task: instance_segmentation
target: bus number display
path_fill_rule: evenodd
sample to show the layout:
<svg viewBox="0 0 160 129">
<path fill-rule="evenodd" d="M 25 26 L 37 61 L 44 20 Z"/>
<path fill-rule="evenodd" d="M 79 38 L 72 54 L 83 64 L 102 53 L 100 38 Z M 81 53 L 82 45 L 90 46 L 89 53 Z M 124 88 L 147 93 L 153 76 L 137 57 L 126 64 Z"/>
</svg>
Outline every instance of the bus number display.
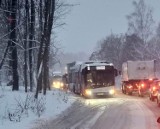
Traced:
<svg viewBox="0 0 160 129">
<path fill-rule="evenodd" d="M 105 70 L 105 66 L 96 66 L 96 69 L 99 70 Z"/>
</svg>

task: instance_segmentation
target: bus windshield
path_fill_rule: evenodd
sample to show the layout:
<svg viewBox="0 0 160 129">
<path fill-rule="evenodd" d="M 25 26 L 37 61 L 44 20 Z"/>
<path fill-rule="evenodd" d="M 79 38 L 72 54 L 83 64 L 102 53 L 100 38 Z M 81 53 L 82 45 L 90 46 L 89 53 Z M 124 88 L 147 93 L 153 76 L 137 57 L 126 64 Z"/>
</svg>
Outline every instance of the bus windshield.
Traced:
<svg viewBox="0 0 160 129">
<path fill-rule="evenodd" d="M 93 71 L 88 71 L 86 77 L 86 79 L 87 87 L 91 88 L 102 87 L 113 86 L 114 84 L 114 70 L 91 70 Z"/>
</svg>

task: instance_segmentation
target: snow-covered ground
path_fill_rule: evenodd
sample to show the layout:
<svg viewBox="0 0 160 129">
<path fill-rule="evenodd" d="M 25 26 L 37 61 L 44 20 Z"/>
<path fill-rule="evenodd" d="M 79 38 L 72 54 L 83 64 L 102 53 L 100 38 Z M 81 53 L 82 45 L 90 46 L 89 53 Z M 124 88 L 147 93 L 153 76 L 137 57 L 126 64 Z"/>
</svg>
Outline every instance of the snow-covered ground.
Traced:
<svg viewBox="0 0 160 129">
<path fill-rule="evenodd" d="M 55 118 L 62 112 L 72 104 L 75 100 L 74 96 L 71 95 L 71 93 L 62 91 L 63 90 L 55 90 L 47 91 L 47 95 L 45 96 L 39 94 L 39 98 L 38 101 L 34 101 L 34 93 L 25 93 L 23 88 L 20 88 L 20 91 L 16 91 L 12 92 L 11 87 L 3 86 L 1 86 L 0 89 L 0 129 L 29 129 L 35 126 L 38 121 L 45 120 L 53 118 Z"/>
<path fill-rule="evenodd" d="M 77 124 L 83 123 L 81 124 L 85 127 L 86 121 L 80 118 L 88 118 L 88 124 L 85 129 L 89 129 L 91 125 L 95 125 L 93 129 L 97 129 L 97 127 L 114 127 L 111 129 L 117 129 L 121 127 L 127 128 L 128 127 L 132 129 L 144 129 L 148 126 L 148 129 L 156 129 L 158 128 L 154 114 L 154 113 L 149 110 L 144 104 L 145 102 L 149 103 L 145 99 L 139 98 L 132 96 L 128 96 L 121 94 L 117 95 L 113 98 L 91 99 L 86 99 L 79 97 L 75 97 L 72 93 L 59 90 L 55 90 L 47 91 L 46 97 L 39 93 L 39 97 L 38 101 L 34 100 L 34 93 L 25 93 L 24 88 L 20 88 L 20 91 L 16 91 L 12 92 L 11 87 L 1 86 L 0 89 L 0 129 L 35 129 L 39 125 L 43 125 L 46 121 L 50 122 L 51 128 L 54 127 L 60 129 L 59 127 L 67 127 L 65 126 L 71 127 L 82 126 Z M 121 80 L 120 75 L 119 77 L 116 77 L 116 89 L 120 90 Z M 60 121 L 64 121 L 59 125 L 53 125 L 53 119 Z M 72 105 L 74 101 L 78 101 L 76 106 L 76 102 L 73 107 L 66 112 L 63 112 Z M 56 117 L 62 113 L 62 118 L 66 117 L 69 119 L 61 119 L 61 117 Z M 150 104 L 153 109 L 155 105 Z M 127 123 L 127 127 L 125 124 L 122 123 Z M 140 119 L 135 119 L 138 117 Z M 75 123 L 78 121 L 80 123 Z"/>
</svg>

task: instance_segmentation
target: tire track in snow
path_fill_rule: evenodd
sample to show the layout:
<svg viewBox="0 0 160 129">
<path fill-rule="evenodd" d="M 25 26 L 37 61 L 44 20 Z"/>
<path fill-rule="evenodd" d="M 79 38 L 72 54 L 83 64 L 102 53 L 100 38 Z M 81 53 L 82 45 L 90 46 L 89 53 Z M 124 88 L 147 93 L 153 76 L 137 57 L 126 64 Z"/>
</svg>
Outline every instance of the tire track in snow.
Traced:
<svg viewBox="0 0 160 129">
<path fill-rule="evenodd" d="M 103 113 L 106 107 L 104 106 L 102 107 L 100 107 L 100 110 L 99 108 L 97 112 L 94 116 L 90 116 L 90 118 L 88 117 L 85 119 L 84 119 L 81 121 L 77 123 L 69 129 L 91 129 L 91 128 L 97 120 Z"/>
<path fill-rule="evenodd" d="M 133 100 L 134 105 L 130 105 L 130 111 L 132 120 L 131 129 L 158 129 L 157 122 L 156 124 L 156 119 L 154 115 L 148 108 L 147 106 L 146 108 L 146 104 L 145 106 L 142 101 Z"/>
</svg>

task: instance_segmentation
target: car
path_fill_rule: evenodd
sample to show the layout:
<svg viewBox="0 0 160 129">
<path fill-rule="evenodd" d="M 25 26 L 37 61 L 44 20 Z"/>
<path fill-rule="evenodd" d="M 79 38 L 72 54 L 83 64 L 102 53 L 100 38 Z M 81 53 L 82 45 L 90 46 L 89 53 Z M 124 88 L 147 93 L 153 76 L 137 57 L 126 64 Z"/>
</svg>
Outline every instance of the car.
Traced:
<svg viewBox="0 0 160 129">
<path fill-rule="evenodd" d="M 155 101 L 153 100 L 157 99 L 158 92 L 160 88 L 160 80 L 154 80 L 150 85 L 149 97 L 151 101 Z"/>
<path fill-rule="evenodd" d="M 51 79 L 51 87 L 54 88 L 59 89 L 63 89 L 64 83 L 63 85 L 63 80 L 62 75 L 53 75 Z"/>
</svg>

